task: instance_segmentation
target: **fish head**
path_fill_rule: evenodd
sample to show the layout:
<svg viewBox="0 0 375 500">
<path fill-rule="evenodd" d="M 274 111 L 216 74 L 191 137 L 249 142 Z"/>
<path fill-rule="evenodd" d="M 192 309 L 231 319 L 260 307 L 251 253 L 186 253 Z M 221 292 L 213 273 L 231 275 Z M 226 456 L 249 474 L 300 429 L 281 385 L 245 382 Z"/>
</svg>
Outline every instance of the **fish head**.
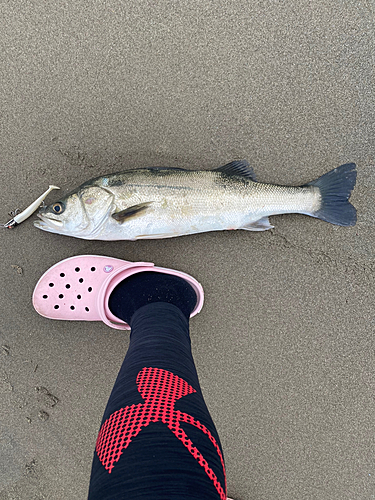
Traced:
<svg viewBox="0 0 375 500">
<path fill-rule="evenodd" d="M 77 191 L 70 193 L 64 198 L 41 209 L 37 215 L 40 220 L 34 222 L 35 226 L 45 231 L 79 238 L 90 239 L 95 239 L 98 235 L 111 212 L 114 198 L 113 194 L 103 188 L 96 186 L 81 186 Z"/>
</svg>

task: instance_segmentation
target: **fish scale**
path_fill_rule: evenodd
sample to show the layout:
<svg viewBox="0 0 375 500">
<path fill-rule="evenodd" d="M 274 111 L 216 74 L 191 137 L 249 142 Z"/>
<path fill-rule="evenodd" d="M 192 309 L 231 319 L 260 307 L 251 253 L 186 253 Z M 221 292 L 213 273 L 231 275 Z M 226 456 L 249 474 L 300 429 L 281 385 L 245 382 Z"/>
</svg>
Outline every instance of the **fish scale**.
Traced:
<svg viewBox="0 0 375 500">
<path fill-rule="evenodd" d="M 356 167 L 354 163 L 343 165 L 325 174 L 318 179 L 302 186 L 282 186 L 257 182 L 253 171 L 246 161 L 236 161 L 212 171 L 188 170 L 157 167 L 125 171 L 91 179 L 83 184 L 56 203 L 42 209 L 38 215 L 40 220 L 34 223 L 38 228 L 47 231 L 85 239 L 112 240 L 130 240 L 166 238 L 202 232 L 232 229 L 243 229 L 253 231 L 262 231 L 272 228 L 267 216 L 290 213 L 298 213 L 312 216 L 342 226 L 355 225 L 357 212 L 348 200 L 356 181 Z"/>
</svg>

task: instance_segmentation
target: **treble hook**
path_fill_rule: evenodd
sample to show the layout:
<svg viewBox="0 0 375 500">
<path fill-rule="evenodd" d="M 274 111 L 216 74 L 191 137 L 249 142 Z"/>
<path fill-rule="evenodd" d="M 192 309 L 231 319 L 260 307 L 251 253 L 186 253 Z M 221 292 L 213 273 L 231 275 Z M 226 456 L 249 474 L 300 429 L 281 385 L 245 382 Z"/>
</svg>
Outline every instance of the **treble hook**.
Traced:
<svg viewBox="0 0 375 500">
<path fill-rule="evenodd" d="M 7 228 L 12 228 L 18 225 L 32 215 L 44 201 L 43 201 L 52 190 L 57 189 L 61 189 L 56 186 L 50 185 L 48 189 L 36 200 L 23 211 L 20 213 L 19 208 L 9 214 L 13 216 L 13 218 L 5 224 L 0 224 L 0 227 Z"/>
</svg>

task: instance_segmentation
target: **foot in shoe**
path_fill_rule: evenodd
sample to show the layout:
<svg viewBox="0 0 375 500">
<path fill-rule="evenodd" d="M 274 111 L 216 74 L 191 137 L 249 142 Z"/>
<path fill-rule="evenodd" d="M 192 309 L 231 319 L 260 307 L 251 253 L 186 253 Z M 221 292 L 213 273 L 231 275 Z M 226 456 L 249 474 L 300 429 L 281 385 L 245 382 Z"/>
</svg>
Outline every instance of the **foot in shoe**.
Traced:
<svg viewBox="0 0 375 500">
<path fill-rule="evenodd" d="M 166 302 L 177 306 L 188 319 L 197 302 L 197 297 L 196 293 L 190 284 L 182 278 L 166 274 L 162 274 L 151 271 L 144 271 L 130 276 L 116 286 L 109 297 L 109 309 L 113 314 L 130 325 L 131 318 L 136 310 L 145 305 L 156 302 Z"/>
</svg>

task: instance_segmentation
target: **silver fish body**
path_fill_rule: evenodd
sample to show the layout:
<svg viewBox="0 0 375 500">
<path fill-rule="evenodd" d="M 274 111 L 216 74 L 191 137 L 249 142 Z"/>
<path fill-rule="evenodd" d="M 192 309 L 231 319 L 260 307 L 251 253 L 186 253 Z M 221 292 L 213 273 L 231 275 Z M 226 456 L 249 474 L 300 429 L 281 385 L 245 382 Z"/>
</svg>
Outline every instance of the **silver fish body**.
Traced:
<svg viewBox="0 0 375 500">
<path fill-rule="evenodd" d="M 131 240 L 165 238 L 202 232 L 235 229 L 258 231 L 271 229 L 268 216 L 289 213 L 299 213 L 321 218 L 340 225 L 355 225 L 355 208 L 347 201 L 354 186 L 356 173 L 354 164 L 343 165 L 309 184 L 297 187 L 257 183 L 253 172 L 245 161 L 237 161 L 212 171 L 193 171 L 169 168 L 149 168 L 122 172 L 96 178 L 83 184 L 60 201 L 42 209 L 38 215 L 41 220 L 35 222 L 36 227 L 46 231 L 87 239 L 108 240 Z M 332 201 L 332 190 L 340 191 Z"/>
</svg>

